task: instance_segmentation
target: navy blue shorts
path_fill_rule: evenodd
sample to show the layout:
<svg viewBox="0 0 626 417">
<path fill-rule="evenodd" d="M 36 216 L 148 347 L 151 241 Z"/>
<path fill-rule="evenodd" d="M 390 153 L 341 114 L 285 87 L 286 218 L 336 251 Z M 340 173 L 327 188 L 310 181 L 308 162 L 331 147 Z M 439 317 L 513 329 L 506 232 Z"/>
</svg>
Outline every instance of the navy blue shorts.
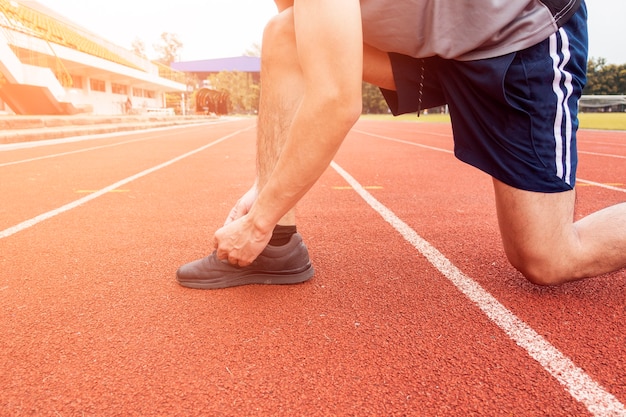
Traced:
<svg viewBox="0 0 626 417">
<path fill-rule="evenodd" d="M 578 102 L 586 80 L 588 42 L 587 29 L 587 12 L 584 2 L 575 15 L 554 34 L 542 42 L 530 48 L 495 58 L 471 61 L 446 60 L 439 57 L 420 59 L 394 53 L 390 54 L 397 91 L 382 90 L 392 112 L 396 115 L 448 104 L 453 128 L 455 154 L 457 158 L 484 171 L 500 181 L 519 189 L 538 192 L 560 192 L 574 189 L 577 162 L 576 141 Z"/>
</svg>

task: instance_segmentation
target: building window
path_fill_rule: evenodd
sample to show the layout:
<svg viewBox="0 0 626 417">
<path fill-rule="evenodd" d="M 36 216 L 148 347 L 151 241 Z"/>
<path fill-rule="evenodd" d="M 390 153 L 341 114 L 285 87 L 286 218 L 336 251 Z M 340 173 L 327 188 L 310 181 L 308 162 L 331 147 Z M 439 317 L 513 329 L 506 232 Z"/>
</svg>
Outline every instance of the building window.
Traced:
<svg viewBox="0 0 626 417">
<path fill-rule="evenodd" d="M 72 88 L 77 89 L 82 89 L 83 87 L 83 79 L 81 76 L 75 75 L 71 75 L 72 81 Z"/>
<path fill-rule="evenodd" d="M 90 79 L 90 85 L 91 91 L 107 92 L 106 91 L 106 85 L 105 81 L 96 79 Z"/>
<path fill-rule="evenodd" d="M 112 93 L 117 94 L 123 95 L 127 95 L 128 93 L 128 87 L 125 85 L 116 83 L 112 83 Z"/>
<path fill-rule="evenodd" d="M 156 92 L 152 90 L 145 90 L 144 93 L 145 94 L 144 96 L 148 98 L 152 98 L 152 99 L 156 97 Z"/>
</svg>

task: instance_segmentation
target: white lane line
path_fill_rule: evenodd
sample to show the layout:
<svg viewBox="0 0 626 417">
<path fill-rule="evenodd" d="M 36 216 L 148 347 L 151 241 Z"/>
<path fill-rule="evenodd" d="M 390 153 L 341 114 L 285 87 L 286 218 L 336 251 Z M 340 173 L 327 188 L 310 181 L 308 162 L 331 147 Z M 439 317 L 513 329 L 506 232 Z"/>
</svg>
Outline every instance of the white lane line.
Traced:
<svg viewBox="0 0 626 417">
<path fill-rule="evenodd" d="M 417 143 L 381 135 L 371 133 L 364 131 L 354 129 L 353 131 L 362 134 L 374 137 L 381 139 L 419 147 L 444 153 L 453 154 L 453 152 L 447 149 L 430 146 Z M 621 188 L 608 185 L 601 183 L 583 179 L 577 177 L 576 181 L 603 188 L 614 191 L 622 192 L 626 192 L 626 189 Z M 625 158 L 617 155 L 610 155 L 606 154 L 605 156 L 609 156 L 619 158 Z M 591 154 L 592 153 L 586 152 L 578 152 L 581 153 Z"/>
<path fill-rule="evenodd" d="M 142 141 L 156 139 L 160 137 L 166 137 L 165 136 L 157 136 L 145 138 L 141 138 L 135 139 L 104 145 L 97 146 L 70 151 L 47 155 L 26 159 L 4 163 L 0 163 L 0 167 L 2 167 L 24 163 L 37 161 L 52 158 L 85 152 L 106 148 L 113 147 L 120 145 L 132 143 Z"/>
<path fill-rule="evenodd" d="M 517 344 L 521 347 L 548 372 L 563 385 L 574 398 L 585 405 L 594 416 L 626 416 L 626 408 L 615 396 L 608 392 L 568 358 L 529 326 L 512 313 L 494 297 L 460 270 L 438 250 L 420 236 L 410 227 L 385 206 L 377 200 L 349 174 L 333 161 L 331 165 L 373 209 L 409 242 L 438 270 L 475 304 L 500 328 Z"/>
<path fill-rule="evenodd" d="M 353 132 L 355 132 L 366 135 L 386 140 L 410 145 L 446 153 L 453 154 L 453 151 L 446 149 L 425 145 L 413 142 L 376 134 L 364 131 L 353 129 Z M 446 136 L 452 138 L 451 134 Z M 440 135 L 443 136 L 445 135 Z"/>
<path fill-rule="evenodd" d="M 579 154 L 584 154 L 598 156 L 615 158 L 622 159 L 626 159 L 626 156 L 621 155 L 609 154 L 604 153 L 600 153 L 585 151 L 578 151 Z"/>
<path fill-rule="evenodd" d="M 582 146 L 593 145 L 600 145 L 605 146 L 605 145 L 617 147 L 626 147 L 626 143 L 618 142 L 602 142 L 585 139 L 582 139 L 578 138 L 578 142 L 579 148 L 582 144 Z M 623 138 L 618 139 L 623 141 Z M 626 135 L 623 137 L 626 138 Z"/>
<path fill-rule="evenodd" d="M 8 237 L 14 234 L 29 228 L 41 222 L 82 205 L 122 186 L 133 181 L 173 164 L 183 159 L 200 152 L 239 134 L 245 131 L 255 128 L 255 126 L 242 129 L 222 137 L 208 144 L 158 165 L 126 178 L 79 199 L 53 210 L 47 212 L 25 221 L 0 232 L 0 239 Z"/>
<path fill-rule="evenodd" d="M 582 179 L 578 178 L 577 181 L 583 183 L 603 188 L 610 190 L 615 191 L 626 193 L 626 188 L 621 188 L 606 184 L 596 182 Z"/>
<path fill-rule="evenodd" d="M 4 144 L 0 144 L 0 152 L 16 150 L 71 143 L 97 139 L 98 139 L 129 135 L 135 135 L 143 133 L 157 132 L 194 126 L 205 126 L 208 124 L 216 124 L 225 123 L 228 121 L 222 121 L 218 122 L 203 122 L 153 128 L 129 130 L 85 135 L 79 136 L 74 136 L 56 139 L 47 139 L 36 141 L 21 142 Z"/>
</svg>

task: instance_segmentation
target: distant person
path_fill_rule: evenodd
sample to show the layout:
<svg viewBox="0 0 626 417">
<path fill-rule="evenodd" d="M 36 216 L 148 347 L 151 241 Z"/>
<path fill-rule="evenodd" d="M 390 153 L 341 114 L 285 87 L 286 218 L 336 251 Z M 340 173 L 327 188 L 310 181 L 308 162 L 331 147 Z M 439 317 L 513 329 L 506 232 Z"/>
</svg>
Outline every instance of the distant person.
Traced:
<svg viewBox="0 0 626 417">
<path fill-rule="evenodd" d="M 132 110 L 132 101 L 130 97 L 128 96 L 126 101 L 125 104 L 125 114 L 130 114 Z"/>
<path fill-rule="evenodd" d="M 553 285 L 615 271 L 626 266 L 626 203 L 612 206 L 574 222 L 577 113 L 577 103 L 586 80 L 587 48 L 587 10 L 582 0 L 459 1 L 455 0 L 297 0 L 276 2 L 280 12 L 267 26 L 263 38 L 262 89 L 258 126 L 258 174 L 256 183 L 234 206 L 224 226 L 215 233 L 215 253 L 181 267 L 176 274 L 180 285 L 196 288 L 218 288 L 254 283 L 283 284 L 305 281 L 313 275 L 308 253 L 295 226 L 294 206 L 323 173 L 361 113 L 361 79 L 380 86 L 394 115 L 448 104 L 451 117 L 457 158 L 492 176 L 499 224 L 505 252 L 511 262 L 531 283 Z"/>
</svg>

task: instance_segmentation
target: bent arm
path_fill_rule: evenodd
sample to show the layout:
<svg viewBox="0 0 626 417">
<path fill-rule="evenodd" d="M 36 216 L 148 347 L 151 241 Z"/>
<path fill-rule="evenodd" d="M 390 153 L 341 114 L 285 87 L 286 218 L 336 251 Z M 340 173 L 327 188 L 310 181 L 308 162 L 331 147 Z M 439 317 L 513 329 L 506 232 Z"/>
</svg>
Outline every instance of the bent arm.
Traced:
<svg viewBox="0 0 626 417">
<path fill-rule="evenodd" d="M 278 221 L 312 186 L 328 166 L 345 137 L 360 115 L 361 109 L 361 90 L 363 55 L 360 9 L 359 0 L 294 0 L 294 19 L 298 56 L 305 84 L 304 96 L 293 120 L 282 152 L 274 170 L 249 213 L 250 219 L 258 230 L 264 233 L 270 232 Z"/>
</svg>

